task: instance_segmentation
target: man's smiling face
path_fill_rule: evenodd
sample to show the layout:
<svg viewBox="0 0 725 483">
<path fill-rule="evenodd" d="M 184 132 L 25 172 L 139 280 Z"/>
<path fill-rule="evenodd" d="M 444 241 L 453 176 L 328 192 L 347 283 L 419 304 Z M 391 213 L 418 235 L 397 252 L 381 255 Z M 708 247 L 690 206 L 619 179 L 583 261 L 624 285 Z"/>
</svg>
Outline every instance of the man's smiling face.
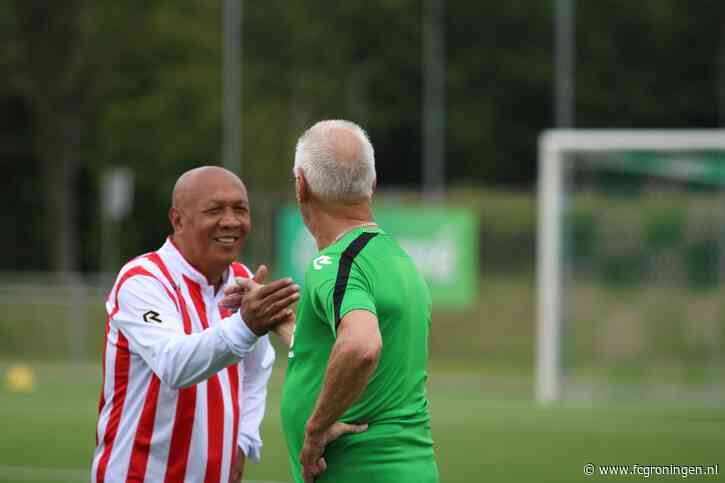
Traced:
<svg viewBox="0 0 725 483">
<path fill-rule="evenodd" d="M 246 188 L 236 176 L 222 170 L 210 169 L 198 173 L 188 182 L 172 210 L 171 216 L 174 227 L 174 239 L 186 259 L 196 268 L 208 277 L 212 274 L 223 272 L 229 264 L 237 258 L 251 227 L 250 208 Z"/>
</svg>

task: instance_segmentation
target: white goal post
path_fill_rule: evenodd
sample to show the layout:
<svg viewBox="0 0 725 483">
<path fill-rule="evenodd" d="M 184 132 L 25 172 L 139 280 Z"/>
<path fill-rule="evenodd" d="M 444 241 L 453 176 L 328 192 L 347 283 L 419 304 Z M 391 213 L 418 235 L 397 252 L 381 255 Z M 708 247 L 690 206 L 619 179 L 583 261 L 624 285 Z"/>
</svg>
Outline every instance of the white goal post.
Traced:
<svg viewBox="0 0 725 483">
<path fill-rule="evenodd" d="M 538 195 L 537 264 L 537 321 L 535 371 L 535 395 L 538 402 L 550 403 L 560 399 L 562 370 L 561 365 L 562 271 L 562 219 L 564 196 L 564 156 L 569 153 L 593 153 L 619 150 L 636 151 L 650 151 L 725 150 L 725 129 L 717 130 L 694 129 L 688 130 L 546 130 L 539 138 L 538 154 L 539 166 Z"/>
</svg>

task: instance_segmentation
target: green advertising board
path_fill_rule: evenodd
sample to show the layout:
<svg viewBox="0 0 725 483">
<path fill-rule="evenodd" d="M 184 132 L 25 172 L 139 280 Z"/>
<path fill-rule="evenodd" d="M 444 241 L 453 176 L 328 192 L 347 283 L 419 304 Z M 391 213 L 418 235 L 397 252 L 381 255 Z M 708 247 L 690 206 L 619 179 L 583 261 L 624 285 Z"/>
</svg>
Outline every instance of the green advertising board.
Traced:
<svg viewBox="0 0 725 483">
<path fill-rule="evenodd" d="M 386 232 L 393 236 L 413 259 L 430 287 L 434 305 L 439 306 L 466 308 L 474 301 L 477 295 L 478 271 L 478 234 L 477 219 L 470 210 L 422 206 L 406 206 L 375 207 L 375 220 Z M 279 211 L 277 222 L 277 256 L 279 276 L 290 276 L 299 283 L 303 282 L 308 262 L 318 253 L 315 243 L 304 224 L 296 206 L 290 205 Z"/>
</svg>

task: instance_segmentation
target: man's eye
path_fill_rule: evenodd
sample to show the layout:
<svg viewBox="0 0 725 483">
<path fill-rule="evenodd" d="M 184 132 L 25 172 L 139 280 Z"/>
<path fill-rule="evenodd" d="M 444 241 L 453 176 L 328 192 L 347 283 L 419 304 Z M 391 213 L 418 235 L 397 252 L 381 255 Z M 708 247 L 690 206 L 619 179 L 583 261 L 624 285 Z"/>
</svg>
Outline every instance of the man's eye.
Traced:
<svg viewBox="0 0 725 483">
<path fill-rule="evenodd" d="M 238 206 L 233 208 L 236 213 L 245 213 L 248 211 L 246 207 L 242 206 Z"/>
<path fill-rule="evenodd" d="M 221 208 L 216 207 L 218 208 L 213 208 L 206 210 L 206 213 L 211 214 L 217 214 L 221 213 Z"/>
</svg>

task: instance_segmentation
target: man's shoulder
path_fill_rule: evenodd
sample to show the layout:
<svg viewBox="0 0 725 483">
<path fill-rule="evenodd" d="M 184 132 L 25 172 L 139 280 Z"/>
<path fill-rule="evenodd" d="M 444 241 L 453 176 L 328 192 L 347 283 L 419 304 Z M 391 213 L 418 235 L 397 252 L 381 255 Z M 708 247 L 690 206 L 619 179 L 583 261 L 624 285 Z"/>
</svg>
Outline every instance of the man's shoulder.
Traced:
<svg viewBox="0 0 725 483">
<path fill-rule="evenodd" d="M 231 263 L 230 267 L 234 276 L 234 277 L 249 278 L 253 278 L 253 273 L 249 267 L 239 261 L 235 261 Z"/>
<path fill-rule="evenodd" d="M 117 280 L 123 279 L 125 277 L 131 276 L 132 273 L 150 269 L 151 267 L 149 257 L 153 252 L 149 252 L 137 256 L 129 260 L 122 266 L 118 272 L 117 276 Z"/>
<path fill-rule="evenodd" d="M 164 281 L 171 283 L 165 275 L 163 263 L 157 260 L 158 252 L 150 252 L 138 256 L 130 260 L 119 270 L 114 286 L 114 290 L 117 291 L 132 281 L 131 285 L 139 289 L 154 290 L 161 290 L 168 289 L 165 285 Z"/>
<path fill-rule="evenodd" d="M 333 251 L 324 251 L 319 253 L 311 259 L 308 265 L 305 276 L 305 286 L 312 288 L 317 287 L 335 279 L 339 268 L 340 260 L 340 253 Z"/>
<path fill-rule="evenodd" d="M 310 261 L 307 271 L 307 276 L 315 280 L 323 280 L 336 277 L 340 270 L 348 271 L 361 268 L 357 262 L 368 257 L 374 252 L 378 252 L 381 249 L 373 241 L 381 233 L 363 233 L 357 238 L 353 239 L 348 243 L 343 245 L 339 244 L 332 245 L 319 253 Z"/>
</svg>

